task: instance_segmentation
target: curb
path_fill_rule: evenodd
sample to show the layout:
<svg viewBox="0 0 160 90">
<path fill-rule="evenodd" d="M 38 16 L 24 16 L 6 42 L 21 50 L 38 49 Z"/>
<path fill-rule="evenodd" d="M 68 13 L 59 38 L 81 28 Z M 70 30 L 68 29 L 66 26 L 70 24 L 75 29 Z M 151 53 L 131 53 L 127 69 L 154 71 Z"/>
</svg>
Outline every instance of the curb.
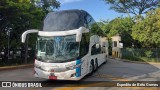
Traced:
<svg viewBox="0 0 160 90">
<path fill-rule="evenodd" d="M 120 61 L 127 62 L 128 62 L 140 64 L 160 64 L 160 63 L 150 62 L 145 62 L 137 61 L 133 61 L 125 59 L 113 58 L 109 58 L 112 59 Z"/>
<path fill-rule="evenodd" d="M 146 74 L 144 74 L 142 75 L 129 78 L 126 78 L 132 81 L 134 80 L 138 80 L 142 78 L 144 78 L 151 75 L 160 74 L 160 70 L 158 70 L 158 71 Z"/>
<path fill-rule="evenodd" d="M 12 66 L 8 66 L 0 67 L 0 71 L 11 70 L 19 69 L 32 67 L 35 65 L 31 64 L 25 64 L 27 65 L 22 65 Z"/>
</svg>

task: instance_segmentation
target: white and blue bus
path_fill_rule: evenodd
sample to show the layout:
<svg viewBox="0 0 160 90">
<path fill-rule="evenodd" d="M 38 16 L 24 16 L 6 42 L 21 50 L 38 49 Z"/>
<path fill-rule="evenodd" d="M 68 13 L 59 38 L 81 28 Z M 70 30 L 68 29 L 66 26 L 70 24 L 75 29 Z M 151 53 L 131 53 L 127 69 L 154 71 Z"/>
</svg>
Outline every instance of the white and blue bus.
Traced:
<svg viewBox="0 0 160 90">
<path fill-rule="evenodd" d="M 34 65 L 34 73 L 35 77 L 36 77 L 55 80 L 79 80 L 81 79 L 88 74 L 90 74 L 98 68 L 101 64 L 106 62 L 108 54 L 108 44 L 106 38 L 104 37 L 102 32 L 91 16 L 85 11 L 81 10 L 63 10 L 65 11 L 50 12 L 46 17 L 44 20 L 43 25 L 43 30 L 33 30 L 35 29 L 25 31 L 22 35 L 22 41 L 24 44 L 26 37 L 26 35 L 30 33 L 38 33 L 37 44 L 37 50 L 36 57 Z"/>
</svg>

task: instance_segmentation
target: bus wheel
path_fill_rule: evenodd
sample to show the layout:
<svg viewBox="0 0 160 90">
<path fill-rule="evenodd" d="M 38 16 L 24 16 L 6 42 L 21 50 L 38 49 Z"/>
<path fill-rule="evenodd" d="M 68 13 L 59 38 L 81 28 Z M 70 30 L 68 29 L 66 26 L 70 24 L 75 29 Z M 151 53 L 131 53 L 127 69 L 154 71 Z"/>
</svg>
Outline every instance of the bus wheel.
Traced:
<svg viewBox="0 0 160 90">
<path fill-rule="evenodd" d="M 91 60 L 90 65 L 89 71 L 90 73 L 89 72 L 90 76 L 93 72 L 94 70 L 94 64 L 93 60 Z"/>
<path fill-rule="evenodd" d="M 98 62 L 96 57 L 95 64 L 95 70 L 97 70 L 98 66 Z"/>
</svg>

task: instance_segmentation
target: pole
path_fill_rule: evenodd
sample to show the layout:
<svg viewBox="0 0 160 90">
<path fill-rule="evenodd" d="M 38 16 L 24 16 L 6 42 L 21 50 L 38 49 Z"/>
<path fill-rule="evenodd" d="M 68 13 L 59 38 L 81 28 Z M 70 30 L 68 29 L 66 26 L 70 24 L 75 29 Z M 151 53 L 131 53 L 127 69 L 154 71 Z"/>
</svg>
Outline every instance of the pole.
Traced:
<svg viewBox="0 0 160 90">
<path fill-rule="evenodd" d="M 8 37 L 8 55 L 7 53 L 8 57 L 8 61 L 9 60 L 10 50 L 9 51 L 10 45 L 10 30 L 7 31 Z"/>
</svg>

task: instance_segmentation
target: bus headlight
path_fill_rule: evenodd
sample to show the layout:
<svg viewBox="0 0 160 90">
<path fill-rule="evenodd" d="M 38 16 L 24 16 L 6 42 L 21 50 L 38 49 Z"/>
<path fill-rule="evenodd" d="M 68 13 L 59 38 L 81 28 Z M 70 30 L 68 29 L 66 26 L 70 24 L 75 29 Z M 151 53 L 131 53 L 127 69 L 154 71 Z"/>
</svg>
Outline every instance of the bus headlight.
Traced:
<svg viewBox="0 0 160 90">
<path fill-rule="evenodd" d="M 81 63 L 77 65 L 67 66 L 66 69 L 71 70 L 75 69 L 81 66 Z"/>
<path fill-rule="evenodd" d="M 76 68 L 74 64 L 73 66 L 69 66 L 65 68 L 68 70 L 72 70 Z"/>
</svg>

